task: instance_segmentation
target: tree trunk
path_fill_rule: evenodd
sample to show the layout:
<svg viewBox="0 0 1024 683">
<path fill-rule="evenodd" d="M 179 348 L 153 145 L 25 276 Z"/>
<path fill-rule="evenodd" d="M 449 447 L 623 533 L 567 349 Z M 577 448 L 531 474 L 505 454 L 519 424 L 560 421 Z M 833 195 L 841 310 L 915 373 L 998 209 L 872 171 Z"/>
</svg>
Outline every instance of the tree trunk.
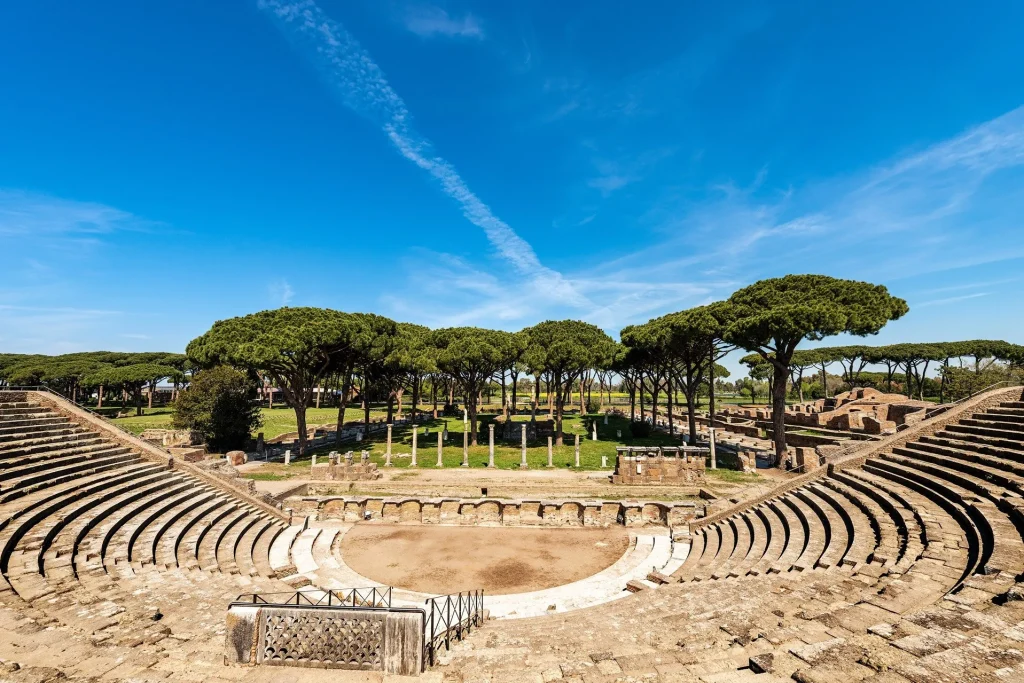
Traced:
<svg viewBox="0 0 1024 683">
<path fill-rule="evenodd" d="M 639 399 L 639 421 L 643 422 L 645 417 L 644 412 L 644 386 L 643 373 L 641 370 L 638 374 L 637 390 Z"/>
<path fill-rule="evenodd" d="M 826 366 L 823 362 L 821 365 L 821 375 L 822 379 L 823 391 L 824 398 L 828 398 L 827 375 Z"/>
<path fill-rule="evenodd" d="M 685 392 L 687 403 L 687 413 L 689 437 L 690 445 L 695 445 L 697 437 L 695 404 L 698 384 L 692 382 L 688 385 L 694 388 Z"/>
<path fill-rule="evenodd" d="M 370 415 L 370 403 L 368 393 L 368 385 L 365 377 L 363 378 L 361 385 L 362 403 L 364 414 L 364 418 L 365 432 L 364 437 L 368 437 L 369 433 Z"/>
<path fill-rule="evenodd" d="M 153 395 L 155 392 L 156 385 L 156 381 L 154 380 L 150 382 L 148 398 L 148 409 L 152 409 L 153 405 Z"/>
<path fill-rule="evenodd" d="M 715 378 L 714 373 L 715 361 L 714 344 L 712 343 L 709 360 L 709 428 L 714 428 L 715 404 Z"/>
<path fill-rule="evenodd" d="M 98 401 L 97 408 L 102 408 L 104 387 L 102 384 L 99 386 L 98 397 Z"/>
<path fill-rule="evenodd" d="M 784 468 L 785 464 L 786 445 L 785 430 L 785 405 L 787 368 L 782 366 L 773 364 L 773 374 L 774 380 L 771 392 L 772 396 L 772 413 L 773 435 L 778 468 Z"/>
<path fill-rule="evenodd" d="M 549 373 L 546 379 L 547 396 L 549 419 L 554 419 L 554 406 L 555 398 L 552 391 L 552 375 Z M 560 441 L 558 445 L 562 445 Z"/>
<path fill-rule="evenodd" d="M 630 381 L 628 390 L 630 393 L 630 422 L 637 422 L 637 388 L 631 379 Z M 609 402 L 611 402 L 609 398 Z"/>
<path fill-rule="evenodd" d="M 669 431 L 670 435 L 674 434 L 673 407 L 673 394 L 672 390 L 673 384 L 671 378 L 671 374 L 666 375 L 666 405 Z"/>
<path fill-rule="evenodd" d="M 389 424 L 393 424 L 394 420 L 394 393 L 389 393 L 387 401 L 387 405 L 386 422 Z"/>
<path fill-rule="evenodd" d="M 501 394 L 502 414 L 508 416 L 508 408 L 506 383 L 505 372 L 503 369 L 500 376 L 501 384 Z"/>
<path fill-rule="evenodd" d="M 476 402 L 470 398 L 471 394 L 467 391 L 466 401 L 469 415 L 470 425 L 469 427 L 471 431 L 470 438 L 470 445 L 474 447 L 478 445 L 477 428 L 477 412 L 478 406 Z"/>
<path fill-rule="evenodd" d="M 413 430 L 416 430 L 416 423 L 417 411 L 422 379 L 418 375 L 413 378 L 412 389 L 411 420 Z"/>
<path fill-rule="evenodd" d="M 555 403 L 556 443 L 557 446 L 563 446 L 562 418 L 563 412 L 563 395 L 560 389 L 561 381 L 561 373 L 556 373 L 553 377 L 557 395 L 555 399 Z M 549 390 L 549 404 L 551 397 L 551 393 Z"/>
<path fill-rule="evenodd" d="M 341 394 L 339 402 L 336 430 L 336 438 L 335 445 L 340 447 L 342 439 L 342 432 L 344 424 L 346 406 L 349 398 L 348 394 L 351 387 L 351 372 L 346 372 L 343 381 Z"/>
<path fill-rule="evenodd" d="M 299 451 L 298 455 L 301 456 L 305 453 L 307 441 L 306 420 L 306 403 L 303 399 L 302 401 L 295 401 L 294 409 L 296 417 L 299 445 Z"/>
<path fill-rule="evenodd" d="M 134 389 L 132 393 L 135 401 L 136 411 L 136 416 L 140 416 L 143 415 L 141 394 L 142 388 L 140 385 L 137 389 Z"/>
<path fill-rule="evenodd" d="M 510 373 L 512 382 L 511 391 L 511 404 L 512 412 L 514 415 L 517 408 L 517 395 L 518 371 L 513 371 Z"/>
</svg>

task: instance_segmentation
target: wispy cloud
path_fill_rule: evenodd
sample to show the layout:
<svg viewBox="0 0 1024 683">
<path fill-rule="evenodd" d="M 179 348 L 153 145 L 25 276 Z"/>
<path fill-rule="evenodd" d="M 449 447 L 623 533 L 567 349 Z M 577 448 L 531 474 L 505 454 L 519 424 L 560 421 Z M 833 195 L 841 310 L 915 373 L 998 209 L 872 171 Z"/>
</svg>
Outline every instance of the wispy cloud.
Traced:
<svg viewBox="0 0 1024 683">
<path fill-rule="evenodd" d="M 978 293 L 932 300 L 914 304 L 917 308 L 933 306 L 943 305 L 966 300 L 974 299 L 990 295 L 990 292 L 980 292 Z"/>
<path fill-rule="evenodd" d="M 445 193 L 459 204 L 466 219 L 483 230 L 494 249 L 521 273 L 542 284 L 537 287 L 539 294 L 575 305 L 585 304 L 586 300 L 561 274 L 542 265 L 532 247 L 492 211 L 468 186 L 452 164 L 435 153 L 430 142 L 412 128 L 410 114 L 403 100 L 392 88 L 380 68 L 370 55 L 341 24 L 331 19 L 311 0 L 290 3 L 279 0 L 260 0 L 260 6 L 274 17 L 286 35 L 321 71 L 325 78 L 347 106 L 380 127 L 401 155 L 435 178 Z"/>
<path fill-rule="evenodd" d="M 477 39 L 485 38 L 482 26 L 473 15 L 467 14 L 459 18 L 451 17 L 448 12 L 439 7 L 431 5 L 416 5 L 407 8 L 403 17 L 403 22 L 407 30 L 417 35 L 424 37 L 444 36 L 449 37 L 465 37 Z"/>
<path fill-rule="evenodd" d="M 0 237 L 84 236 L 99 236 L 121 231 L 141 231 L 151 229 L 159 224 L 139 218 L 130 213 L 99 203 L 77 201 L 14 189 L 0 189 Z"/>
<path fill-rule="evenodd" d="M 288 281 L 283 279 L 279 279 L 268 284 L 268 294 L 271 301 L 276 304 L 282 306 L 287 306 L 292 300 L 294 296 L 294 291 Z"/>
</svg>

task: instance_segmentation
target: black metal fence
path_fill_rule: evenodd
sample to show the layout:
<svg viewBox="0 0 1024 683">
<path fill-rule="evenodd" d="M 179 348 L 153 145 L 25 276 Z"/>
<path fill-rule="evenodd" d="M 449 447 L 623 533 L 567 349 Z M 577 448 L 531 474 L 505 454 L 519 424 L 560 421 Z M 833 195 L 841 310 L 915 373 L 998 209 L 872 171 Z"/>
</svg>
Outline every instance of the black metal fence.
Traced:
<svg viewBox="0 0 1024 683">
<path fill-rule="evenodd" d="M 476 590 L 431 598 L 425 600 L 426 612 L 425 637 L 425 661 L 431 666 L 435 664 L 436 654 L 443 645 L 449 651 L 452 638 L 459 640 L 474 627 L 482 625 L 484 617 L 483 606 L 484 590 Z"/>
<path fill-rule="evenodd" d="M 288 593 L 256 593 L 239 595 L 235 602 L 236 604 L 273 605 L 283 605 L 324 607 L 390 608 L 392 587 L 370 587 L 326 590 L 299 591 Z"/>
</svg>

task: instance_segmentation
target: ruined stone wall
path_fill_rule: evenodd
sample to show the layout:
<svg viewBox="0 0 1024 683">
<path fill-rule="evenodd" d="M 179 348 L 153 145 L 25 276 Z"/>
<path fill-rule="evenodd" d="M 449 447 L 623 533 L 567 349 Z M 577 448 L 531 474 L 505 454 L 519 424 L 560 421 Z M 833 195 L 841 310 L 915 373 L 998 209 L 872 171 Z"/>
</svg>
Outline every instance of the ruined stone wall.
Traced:
<svg viewBox="0 0 1024 683">
<path fill-rule="evenodd" d="M 669 456 L 659 455 L 649 456 L 618 453 L 616 467 L 612 480 L 613 484 L 636 485 L 692 485 L 703 484 L 706 480 L 706 461 L 704 456 Z"/>
<path fill-rule="evenodd" d="M 344 496 L 297 496 L 286 499 L 285 505 L 299 514 L 314 515 L 317 520 L 376 521 L 384 523 L 495 526 L 604 527 L 619 524 L 630 527 L 657 526 L 673 527 L 687 522 L 695 517 L 698 506 L 693 502 L 609 501 L 563 500 L 509 500 L 489 498 L 478 499 Z"/>
</svg>

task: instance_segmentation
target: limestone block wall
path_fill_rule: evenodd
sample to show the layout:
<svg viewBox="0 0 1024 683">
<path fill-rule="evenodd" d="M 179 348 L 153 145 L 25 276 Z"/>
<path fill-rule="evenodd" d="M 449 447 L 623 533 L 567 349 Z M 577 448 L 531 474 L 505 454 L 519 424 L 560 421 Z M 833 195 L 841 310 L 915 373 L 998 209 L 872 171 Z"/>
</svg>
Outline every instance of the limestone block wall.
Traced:
<svg viewBox="0 0 1024 683">
<path fill-rule="evenodd" d="M 697 504 L 693 502 L 553 500 L 510 500 L 490 498 L 472 499 L 441 498 L 339 496 L 294 496 L 285 500 L 285 505 L 297 513 L 312 516 L 321 521 L 332 520 L 351 522 L 365 521 L 404 524 L 467 525 L 486 526 L 606 527 L 619 524 L 629 527 L 659 526 L 672 527 L 687 523 L 696 516 Z"/>
<path fill-rule="evenodd" d="M 647 456 L 618 453 L 616 467 L 612 478 L 613 484 L 636 485 L 692 485 L 701 484 L 706 481 L 706 461 L 704 456 L 665 456 L 661 455 Z"/>
</svg>

